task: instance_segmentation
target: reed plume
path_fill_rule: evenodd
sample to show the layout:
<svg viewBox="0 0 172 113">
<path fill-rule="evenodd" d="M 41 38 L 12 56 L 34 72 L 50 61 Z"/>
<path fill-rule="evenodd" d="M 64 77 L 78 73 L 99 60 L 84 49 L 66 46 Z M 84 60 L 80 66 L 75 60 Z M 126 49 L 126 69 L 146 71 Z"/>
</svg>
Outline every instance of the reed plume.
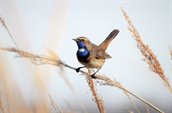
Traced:
<svg viewBox="0 0 172 113">
<path fill-rule="evenodd" d="M 132 35 L 136 41 L 138 49 L 139 49 L 143 57 L 145 62 L 149 65 L 149 68 L 161 78 L 164 84 L 171 93 L 172 93 L 172 89 L 168 80 L 168 79 L 164 73 L 164 72 L 156 56 L 153 52 L 150 47 L 143 42 L 141 37 L 139 33 L 132 23 L 127 13 L 121 8 L 123 14 L 126 21 L 127 21 L 128 27 L 129 30 Z"/>
</svg>

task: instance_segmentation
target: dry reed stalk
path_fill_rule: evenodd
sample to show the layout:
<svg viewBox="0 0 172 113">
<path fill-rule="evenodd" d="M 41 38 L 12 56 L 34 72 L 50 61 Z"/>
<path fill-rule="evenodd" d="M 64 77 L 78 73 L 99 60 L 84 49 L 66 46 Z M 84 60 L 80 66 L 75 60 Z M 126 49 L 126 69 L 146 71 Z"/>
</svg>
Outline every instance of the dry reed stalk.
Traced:
<svg viewBox="0 0 172 113">
<path fill-rule="evenodd" d="M 58 57 L 56 58 L 53 57 L 53 58 L 48 57 L 39 55 L 36 55 L 29 52 L 24 51 L 20 49 L 14 48 L 0 48 L 0 50 L 10 51 L 13 52 L 17 53 L 18 56 L 16 57 L 29 58 L 27 59 L 31 60 L 32 63 L 36 65 L 44 64 L 48 64 L 53 65 L 60 66 L 60 68 L 62 68 L 60 64 L 61 64 L 61 62 L 59 58 Z"/>
<path fill-rule="evenodd" d="M 5 75 L 3 79 L 3 102 L 5 110 L 6 113 L 23 113 L 23 111 L 27 111 L 27 113 L 32 113 L 32 111 L 28 106 L 28 105 L 24 99 L 24 98 L 19 87 L 17 85 L 15 81 L 9 76 L 7 75 L 11 75 L 11 71 L 10 73 L 8 69 L 11 67 L 6 66 L 6 64 L 7 63 L 3 62 L 4 63 L 3 67 L 0 68 L 4 70 L 3 76 L 5 72 Z"/>
<path fill-rule="evenodd" d="M 10 31 L 5 23 L 5 22 L 1 16 L 0 17 L 0 21 L 7 31 L 15 46 L 18 48 L 18 46 L 13 37 Z"/>
<path fill-rule="evenodd" d="M 1 65 L 2 65 L 0 62 L 0 107 L 0 112 L 5 113 L 4 106 L 2 100 L 2 96 L 3 98 L 2 93 L 3 81 L 3 77 L 2 66 Z M 1 54 L 0 56 L 0 61 L 1 62 L 2 62 L 1 58 Z"/>
<path fill-rule="evenodd" d="M 1 91 L 0 93 L 0 112 L 5 113 L 4 106 L 3 108 L 3 103 L 1 97 Z"/>
<path fill-rule="evenodd" d="M 100 113 L 105 113 L 105 109 L 103 100 L 101 99 L 97 93 L 95 85 L 94 80 L 89 77 L 87 77 L 87 82 L 91 91 L 96 103 Z M 91 69 L 88 69 L 88 74 L 91 75 Z"/>
<path fill-rule="evenodd" d="M 145 104 L 146 112 L 147 113 L 151 113 L 148 105 Z"/>
<path fill-rule="evenodd" d="M 137 113 L 141 113 L 139 109 L 137 107 L 133 100 L 129 97 L 129 99 L 133 107 L 136 111 Z"/>
<path fill-rule="evenodd" d="M 69 110 L 64 112 L 66 113 L 75 113 L 75 111 L 69 101 L 67 100 L 63 97 L 62 99 L 66 105 L 68 109 Z M 84 113 L 85 113 L 85 112 L 84 111 Z"/>
<path fill-rule="evenodd" d="M 7 76 L 5 76 L 10 74 L 10 72 L 6 70 L 8 69 L 6 68 L 10 68 L 6 65 L 5 61 L 2 60 L 6 59 L 0 54 L 0 62 L 1 60 L 0 65 L 0 82 L 3 88 L 1 88 L 1 101 L 2 111 L 5 111 L 2 113 L 11 113 L 13 112 L 12 108 L 11 101 L 13 101 L 12 99 L 10 102 L 10 96 L 11 98 L 9 91 L 9 87 L 6 85 L 8 85 L 8 81 L 7 80 L 11 79 Z"/>
<path fill-rule="evenodd" d="M 125 11 L 121 8 L 123 14 L 125 19 L 126 20 L 128 24 L 128 28 L 132 35 L 136 41 L 137 42 L 137 46 L 141 53 L 144 58 L 144 61 L 149 65 L 150 69 L 158 75 L 159 75 L 159 76 L 163 81 L 164 84 L 171 93 L 172 93 L 172 89 L 169 82 L 167 77 L 166 77 L 162 68 L 156 56 L 148 45 L 144 44 L 144 42 L 143 42 L 141 37 L 139 33 L 132 23 L 129 17 Z"/>
<path fill-rule="evenodd" d="M 34 76 L 36 77 L 36 80 L 39 86 L 42 87 L 47 94 L 50 100 L 52 106 L 56 111 L 57 112 L 63 113 L 62 109 L 61 108 L 57 102 L 55 100 L 52 95 L 48 90 L 44 84 L 43 81 L 40 76 L 40 72 L 38 70 L 36 74 L 38 76 Z"/>
<path fill-rule="evenodd" d="M 60 75 L 59 73 L 60 76 L 64 81 L 69 88 L 73 93 L 75 93 L 74 88 L 72 84 L 68 78 L 65 74 L 64 68 L 62 67 L 60 67 Z M 59 58 L 57 54 L 53 51 L 48 49 L 48 54 L 51 59 L 58 60 Z"/>
<path fill-rule="evenodd" d="M 170 51 L 171 61 L 172 59 L 172 48 L 170 46 Z"/>
<path fill-rule="evenodd" d="M 97 93 L 93 79 L 92 80 L 89 76 L 87 79 L 87 81 L 91 91 L 96 103 L 100 113 L 105 113 L 105 109 L 103 101 L 98 95 Z"/>
<path fill-rule="evenodd" d="M 63 113 L 62 109 L 60 107 L 57 103 L 56 101 L 55 103 L 55 100 L 48 91 L 48 95 L 50 99 L 52 106 L 56 109 L 54 110 L 61 112 L 59 113 Z"/>
<path fill-rule="evenodd" d="M 132 111 L 127 111 L 130 113 L 135 113 Z"/>
<path fill-rule="evenodd" d="M 63 62 L 58 58 L 56 59 L 52 59 L 49 57 L 36 55 L 19 49 L 15 48 L 0 48 L 0 50 L 9 51 L 17 54 L 21 57 L 30 59 L 33 62 L 31 63 L 38 64 L 48 64 L 53 65 L 59 67 L 64 67 L 69 68 L 75 71 L 77 69 Z M 120 89 L 124 92 L 133 96 L 149 106 L 160 113 L 164 113 L 163 111 L 149 102 L 145 100 L 139 96 L 130 91 L 122 86 L 121 83 L 120 83 L 115 80 L 113 80 L 108 77 L 104 75 L 101 75 L 97 74 L 95 79 L 97 80 L 101 80 L 105 84 L 109 86 L 116 87 Z M 79 72 L 81 72 L 86 78 L 91 76 L 88 74 L 90 73 L 88 73 L 84 71 L 80 70 Z"/>
</svg>

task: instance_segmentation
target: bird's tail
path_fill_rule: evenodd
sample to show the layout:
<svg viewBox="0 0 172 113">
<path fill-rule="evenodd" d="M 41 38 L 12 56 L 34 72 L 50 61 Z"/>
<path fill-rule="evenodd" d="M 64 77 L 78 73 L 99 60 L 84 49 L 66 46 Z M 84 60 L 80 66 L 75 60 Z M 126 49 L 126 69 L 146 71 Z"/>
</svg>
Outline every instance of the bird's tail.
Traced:
<svg viewBox="0 0 172 113">
<path fill-rule="evenodd" d="M 105 50 L 106 50 L 110 42 L 116 37 L 119 32 L 119 31 L 120 30 L 116 29 L 112 31 L 108 36 L 99 46 L 101 48 Z"/>
</svg>

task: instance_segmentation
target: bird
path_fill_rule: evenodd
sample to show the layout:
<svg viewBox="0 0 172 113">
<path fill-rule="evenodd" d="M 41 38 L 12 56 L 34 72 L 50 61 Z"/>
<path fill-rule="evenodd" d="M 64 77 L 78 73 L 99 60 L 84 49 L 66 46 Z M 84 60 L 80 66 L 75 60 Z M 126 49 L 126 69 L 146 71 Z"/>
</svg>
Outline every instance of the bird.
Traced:
<svg viewBox="0 0 172 113">
<path fill-rule="evenodd" d="M 91 75 L 92 78 L 96 78 L 96 74 L 102 67 L 105 62 L 106 58 L 107 59 L 113 58 L 107 53 L 106 52 L 106 51 L 108 47 L 112 40 L 116 37 L 119 32 L 119 30 L 118 29 L 114 29 L 101 44 L 97 45 L 93 43 L 86 37 L 80 36 L 82 37 L 78 37 L 74 39 L 73 39 L 76 43 L 78 47 L 78 49 L 76 53 L 77 58 L 79 62 L 83 65 L 84 65 L 84 66 L 76 68 L 76 72 L 79 72 L 81 68 L 94 68 L 98 69 Z"/>
</svg>

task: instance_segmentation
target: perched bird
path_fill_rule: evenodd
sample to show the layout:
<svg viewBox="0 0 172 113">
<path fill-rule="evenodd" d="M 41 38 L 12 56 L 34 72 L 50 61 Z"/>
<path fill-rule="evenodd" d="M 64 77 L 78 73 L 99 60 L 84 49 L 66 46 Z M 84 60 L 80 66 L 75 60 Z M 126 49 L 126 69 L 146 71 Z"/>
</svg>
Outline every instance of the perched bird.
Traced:
<svg viewBox="0 0 172 113">
<path fill-rule="evenodd" d="M 79 37 L 75 39 L 72 39 L 77 43 L 78 49 L 78 50 L 76 54 L 77 56 L 78 61 L 85 66 L 81 67 L 78 67 L 76 70 L 78 73 L 80 69 L 85 67 L 88 68 L 97 68 L 96 72 L 95 72 L 90 76 L 93 78 L 97 77 L 95 75 L 101 68 L 105 62 L 105 59 L 110 59 L 111 57 L 110 55 L 106 53 L 106 50 L 111 41 L 116 37 L 119 32 L 120 31 L 116 29 L 114 30 L 113 30 L 103 42 L 99 45 L 98 46 L 92 43 L 88 38 L 84 37 Z"/>
</svg>

